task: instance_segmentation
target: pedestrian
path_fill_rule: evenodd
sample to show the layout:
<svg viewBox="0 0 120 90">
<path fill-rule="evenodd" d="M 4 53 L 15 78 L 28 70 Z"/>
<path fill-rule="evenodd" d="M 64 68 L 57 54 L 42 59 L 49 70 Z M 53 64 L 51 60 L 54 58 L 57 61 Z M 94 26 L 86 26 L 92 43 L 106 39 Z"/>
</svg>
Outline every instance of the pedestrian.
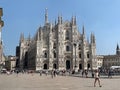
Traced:
<svg viewBox="0 0 120 90">
<path fill-rule="evenodd" d="M 82 78 L 84 74 L 84 69 L 82 72 Z"/>
<path fill-rule="evenodd" d="M 112 78 L 112 71 L 110 70 L 108 70 L 108 78 Z"/>
<path fill-rule="evenodd" d="M 40 75 L 41 77 L 42 75 L 42 70 L 39 71 Z"/>
<path fill-rule="evenodd" d="M 53 68 L 51 71 L 51 76 L 53 79 L 54 72 Z"/>
<path fill-rule="evenodd" d="M 20 71 L 16 70 L 17 75 L 18 77 L 19 72 Z"/>
<path fill-rule="evenodd" d="M 56 70 L 54 70 L 53 73 L 54 77 L 56 77 Z"/>
<path fill-rule="evenodd" d="M 92 78 L 94 78 L 94 72 L 92 70 Z"/>
<path fill-rule="evenodd" d="M 89 71 L 85 70 L 85 75 L 87 79 L 88 77 L 88 72 Z"/>
<path fill-rule="evenodd" d="M 95 70 L 95 76 L 94 87 L 96 87 L 96 83 L 98 80 L 99 87 L 102 87 L 100 83 L 99 74 L 98 70 Z"/>
</svg>

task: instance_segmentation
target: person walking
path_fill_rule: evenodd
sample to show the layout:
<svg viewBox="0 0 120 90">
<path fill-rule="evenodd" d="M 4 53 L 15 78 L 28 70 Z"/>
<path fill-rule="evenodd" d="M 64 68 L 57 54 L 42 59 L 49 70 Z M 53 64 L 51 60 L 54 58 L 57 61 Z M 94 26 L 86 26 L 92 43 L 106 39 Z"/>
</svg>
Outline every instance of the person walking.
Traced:
<svg viewBox="0 0 120 90">
<path fill-rule="evenodd" d="M 42 75 L 42 70 L 39 71 L 40 75 L 41 77 Z"/>
<path fill-rule="evenodd" d="M 108 78 L 112 78 L 112 72 L 109 68 L 108 73 Z"/>
<path fill-rule="evenodd" d="M 53 79 L 54 74 L 54 70 L 52 68 L 51 72 L 51 76 Z"/>
<path fill-rule="evenodd" d="M 98 80 L 99 87 L 102 87 L 100 83 L 99 74 L 98 70 L 95 70 L 95 74 L 94 78 L 95 76 L 94 87 L 96 87 L 96 83 Z"/>
</svg>

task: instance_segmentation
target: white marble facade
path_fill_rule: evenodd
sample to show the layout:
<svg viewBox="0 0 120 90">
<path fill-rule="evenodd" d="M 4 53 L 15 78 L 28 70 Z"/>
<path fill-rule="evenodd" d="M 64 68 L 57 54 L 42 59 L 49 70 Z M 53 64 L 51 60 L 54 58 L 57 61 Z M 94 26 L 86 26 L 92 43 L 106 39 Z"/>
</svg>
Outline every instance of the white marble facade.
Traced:
<svg viewBox="0 0 120 90">
<path fill-rule="evenodd" d="M 20 46 L 19 65 L 21 69 L 27 68 L 25 69 L 36 70 L 41 70 L 45 69 L 50 70 L 55 68 L 56 69 L 61 70 L 66 69 L 64 70 L 82 69 L 80 70 L 89 69 L 96 69 L 97 67 L 96 50 L 96 46 L 95 37 L 93 33 L 91 33 L 90 40 L 90 41 L 86 39 L 85 31 L 84 29 L 84 25 L 82 28 L 82 33 L 79 32 L 78 27 L 76 21 L 76 16 L 72 16 L 71 20 L 69 21 L 64 21 L 62 18 L 62 16 L 58 16 L 58 20 L 53 23 L 50 23 L 48 19 L 48 12 L 46 8 L 45 15 L 45 22 L 44 26 L 40 26 L 35 35 L 31 38 L 30 36 L 26 39 L 23 34 L 21 34 L 19 48 Z"/>
</svg>

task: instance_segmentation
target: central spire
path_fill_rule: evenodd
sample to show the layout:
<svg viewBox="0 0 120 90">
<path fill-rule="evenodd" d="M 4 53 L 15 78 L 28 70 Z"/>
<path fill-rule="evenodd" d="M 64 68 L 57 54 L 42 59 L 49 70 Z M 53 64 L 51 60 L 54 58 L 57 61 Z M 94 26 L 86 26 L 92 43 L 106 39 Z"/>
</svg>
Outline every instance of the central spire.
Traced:
<svg viewBox="0 0 120 90">
<path fill-rule="evenodd" d="M 48 23 L 48 9 L 46 7 L 45 12 L 45 24 Z"/>
</svg>

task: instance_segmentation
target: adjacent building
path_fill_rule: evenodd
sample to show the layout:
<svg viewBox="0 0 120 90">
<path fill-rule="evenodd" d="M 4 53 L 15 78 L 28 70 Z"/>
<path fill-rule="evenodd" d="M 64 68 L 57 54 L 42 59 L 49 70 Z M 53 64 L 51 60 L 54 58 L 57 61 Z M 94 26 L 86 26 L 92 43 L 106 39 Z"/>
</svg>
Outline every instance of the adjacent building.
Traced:
<svg viewBox="0 0 120 90">
<path fill-rule="evenodd" d="M 17 60 L 16 56 L 8 56 L 6 61 L 5 62 L 5 66 L 6 70 L 11 70 L 11 71 L 16 69 L 16 58 Z"/>
<path fill-rule="evenodd" d="M 116 50 L 116 54 L 112 55 L 104 55 L 103 62 L 103 63 L 102 67 L 106 69 L 108 69 L 112 66 L 120 66 L 120 50 L 119 45 L 117 45 Z"/>
</svg>

